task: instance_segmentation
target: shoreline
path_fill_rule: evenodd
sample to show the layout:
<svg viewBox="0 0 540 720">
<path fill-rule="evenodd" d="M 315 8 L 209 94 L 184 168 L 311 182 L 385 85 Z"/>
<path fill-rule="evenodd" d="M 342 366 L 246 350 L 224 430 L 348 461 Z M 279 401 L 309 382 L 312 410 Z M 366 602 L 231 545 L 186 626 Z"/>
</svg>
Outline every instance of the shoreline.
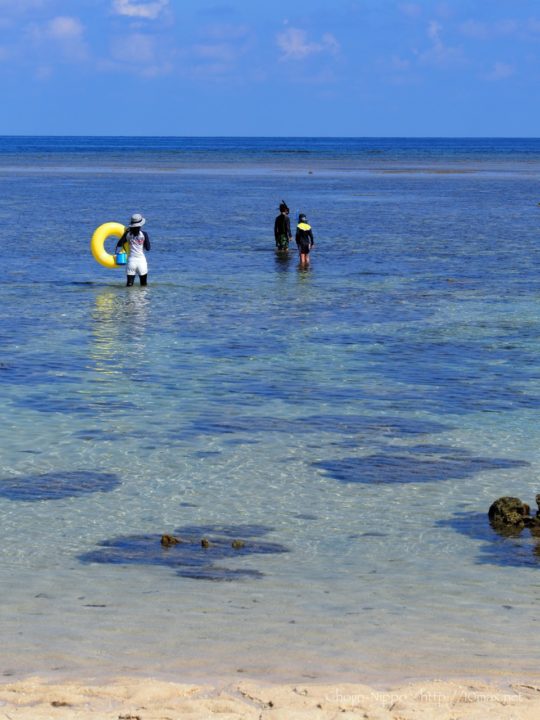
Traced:
<svg viewBox="0 0 540 720">
<path fill-rule="evenodd" d="M 280 720 L 348 718 L 361 718 L 365 720 L 411 720 L 419 718 L 426 720 L 477 720 L 488 717 L 498 720 L 531 720 L 540 716 L 540 680 L 505 683 L 487 683 L 463 680 L 436 680 L 408 683 L 384 690 L 359 683 L 325 683 L 305 682 L 290 684 L 272 684 L 246 679 L 215 685 L 169 682 L 150 678 L 142 679 L 121 677 L 106 683 L 94 684 L 74 681 L 57 683 L 34 677 L 12 682 L 0 682 L 0 718 L 10 720 L 48 720 L 55 718 L 70 720 L 175 720 L 186 717 L 195 720 L 207 720 L 214 717 L 223 720 Z"/>
</svg>

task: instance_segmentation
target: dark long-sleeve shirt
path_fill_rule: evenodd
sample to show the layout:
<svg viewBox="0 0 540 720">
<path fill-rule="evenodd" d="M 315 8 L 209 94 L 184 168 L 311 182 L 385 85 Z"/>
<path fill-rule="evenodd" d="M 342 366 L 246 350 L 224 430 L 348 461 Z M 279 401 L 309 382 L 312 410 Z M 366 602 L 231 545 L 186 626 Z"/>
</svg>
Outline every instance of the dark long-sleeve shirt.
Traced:
<svg viewBox="0 0 540 720">
<path fill-rule="evenodd" d="M 311 226 L 306 223 L 299 223 L 296 230 L 296 237 L 295 237 L 297 246 L 301 251 L 304 247 L 308 251 L 314 244 L 314 240 L 312 231 Z"/>
<path fill-rule="evenodd" d="M 290 226 L 290 221 L 289 216 L 281 212 L 275 219 L 274 229 L 274 233 L 276 242 L 280 237 L 285 235 L 290 240 L 292 237 Z"/>
</svg>

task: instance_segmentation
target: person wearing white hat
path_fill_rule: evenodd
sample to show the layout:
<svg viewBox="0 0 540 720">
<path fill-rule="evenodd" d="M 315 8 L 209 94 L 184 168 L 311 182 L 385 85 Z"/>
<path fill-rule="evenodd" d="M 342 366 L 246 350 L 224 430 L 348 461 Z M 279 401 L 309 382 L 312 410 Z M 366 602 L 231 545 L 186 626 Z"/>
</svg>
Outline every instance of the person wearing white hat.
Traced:
<svg viewBox="0 0 540 720">
<path fill-rule="evenodd" d="M 139 213 L 132 214 L 131 220 L 124 233 L 118 242 L 116 247 L 116 251 L 122 247 L 128 252 L 128 261 L 126 266 L 127 286 L 133 286 L 136 275 L 139 275 L 140 285 L 147 286 L 148 267 L 144 251 L 150 251 L 151 248 L 148 233 L 141 229 L 147 220 Z"/>
</svg>

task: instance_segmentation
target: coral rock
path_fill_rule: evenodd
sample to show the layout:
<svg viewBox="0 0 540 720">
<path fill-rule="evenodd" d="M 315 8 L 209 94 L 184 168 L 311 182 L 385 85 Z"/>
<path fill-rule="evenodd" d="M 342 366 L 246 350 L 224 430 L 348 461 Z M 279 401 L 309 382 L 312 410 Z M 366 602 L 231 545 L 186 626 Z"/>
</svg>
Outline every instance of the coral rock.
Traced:
<svg viewBox="0 0 540 720">
<path fill-rule="evenodd" d="M 527 519 L 530 519 L 530 510 L 529 506 L 518 498 L 512 497 L 501 497 L 494 502 L 490 507 L 488 513 L 489 519 L 493 526 L 502 527 L 509 527 L 517 529 L 525 527 Z"/>
</svg>

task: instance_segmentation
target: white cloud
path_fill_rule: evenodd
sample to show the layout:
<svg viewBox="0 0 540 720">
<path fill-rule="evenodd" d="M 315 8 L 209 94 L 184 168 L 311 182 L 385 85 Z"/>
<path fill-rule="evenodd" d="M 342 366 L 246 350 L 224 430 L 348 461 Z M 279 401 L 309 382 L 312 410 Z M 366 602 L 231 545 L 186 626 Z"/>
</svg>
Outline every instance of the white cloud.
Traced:
<svg viewBox="0 0 540 720">
<path fill-rule="evenodd" d="M 209 25 L 204 31 L 205 39 L 192 47 L 193 56 L 208 64 L 205 69 L 213 70 L 219 68 L 219 74 L 223 74 L 226 70 L 230 70 L 238 58 L 245 53 L 250 43 L 250 29 L 244 25 L 218 24 Z"/>
<path fill-rule="evenodd" d="M 74 17 L 62 16 L 57 16 L 43 25 L 34 23 L 26 27 L 26 30 L 31 38 L 38 43 L 49 40 L 53 40 L 66 44 L 81 40 L 84 33 L 84 27 L 80 20 Z"/>
<path fill-rule="evenodd" d="M 52 56 L 57 60 L 63 58 L 69 62 L 84 62 L 90 58 L 89 49 L 84 37 L 84 26 L 78 18 L 66 16 L 57 16 L 42 25 L 35 23 L 30 24 L 25 28 L 23 36 L 25 45 L 33 50 L 36 60 L 45 54 L 48 58 L 44 63 L 49 69 Z M 31 57 L 32 53 L 26 52 L 27 57 Z"/>
<path fill-rule="evenodd" d="M 333 54 L 337 54 L 340 48 L 339 44 L 335 37 L 329 33 L 325 33 L 322 37 L 320 42 L 309 42 L 305 31 L 297 28 L 289 27 L 276 36 L 276 42 L 281 51 L 281 60 L 301 60 L 306 58 L 311 55 L 324 52 Z"/>
<path fill-rule="evenodd" d="M 184 49 L 184 71 L 194 76 L 221 80 L 228 75 L 230 80 L 235 76 L 236 81 L 240 76 L 245 79 L 245 71 L 237 72 L 239 60 L 253 47 L 254 37 L 249 26 L 241 24 L 219 23 L 213 23 L 203 28 L 201 41 Z"/>
<path fill-rule="evenodd" d="M 125 16 L 149 19 L 156 19 L 167 6 L 170 0 L 155 0 L 148 2 L 138 2 L 135 0 L 113 0 L 113 11 L 117 14 Z"/>
<path fill-rule="evenodd" d="M 133 64 L 140 65 L 151 64 L 155 62 L 155 39 L 141 33 L 134 33 L 130 35 L 117 38 L 112 47 L 112 57 L 117 61 L 131 65 Z"/>
<path fill-rule="evenodd" d="M 515 67 L 510 64 L 498 61 L 494 63 L 492 70 L 487 74 L 487 79 L 492 80 L 503 80 L 508 78 L 512 76 L 515 72 Z"/>
<path fill-rule="evenodd" d="M 465 60 L 461 48 L 450 47 L 445 44 L 442 38 L 443 26 L 436 19 L 429 22 L 427 29 L 427 35 L 431 43 L 431 47 L 424 51 L 417 54 L 420 62 L 429 65 L 449 66 L 461 63 Z"/>
<path fill-rule="evenodd" d="M 80 38 L 83 33 L 83 24 L 76 18 L 64 16 L 58 16 L 50 21 L 47 26 L 47 34 L 52 38 L 64 40 L 71 40 Z"/>
<path fill-rule="evenodd" d="M 133 33 L 127 36 L 121 36 L 114 38 L 111 44 L 111 58 L 99 61 L 98 66 L 102 71 L 125 71 L 145 77 L 153 77 L 170 73 L 172 66 L 168 59 L 164 59 L 162 49 L 159 44 L 158 38 L 140 33 Z"/>
<path fill-rule="evenodd" d="M 435 47 L 442 47 L 442 42 L 440 37 L 440 33 L 442 29 L 442 25 L 436 21 L 431 21 L 428 26 L 427 34 L 433 43 Z"/>
</svg>

